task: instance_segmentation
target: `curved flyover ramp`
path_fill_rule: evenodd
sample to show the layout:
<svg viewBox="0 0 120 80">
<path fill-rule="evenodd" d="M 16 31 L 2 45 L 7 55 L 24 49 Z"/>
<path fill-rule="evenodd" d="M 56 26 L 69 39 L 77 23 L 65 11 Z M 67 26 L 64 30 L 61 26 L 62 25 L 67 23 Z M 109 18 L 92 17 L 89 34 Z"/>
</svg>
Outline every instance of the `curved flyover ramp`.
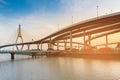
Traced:
<svg viewBox="0 0 120 80">
<path fill-rule="evenodd" d="M 118 12 L 116 13 L 111 14 L 98 17 L 91 19 L 75 24 L 74 24 L 63 29 L 56 32 L 41 39 L 33 42 L 29 42 L 16 44 L 11 44 L 0 46 L 0 48 L 12 46 L 21 45 L 40 44 L 46 43 L 48 44 L 52 44 L 56 45 L 54 44 L 58 42 L 56 41 L 70 39 L 71 42 L 73 38 L 83 37 L 84 36 L 89 35 L 87 36 L 99 33 L 103 33 L 103 34 L 93 37 L 89 38 L 92 40 L 93 39 L 95 39 L 106 35 L 107 33 L 108 35 L 111 34 L 115 33 L 120 32 L 120 12 Z M 89 40 L 87 40 L 83 43 L 79 43 L 85 45 L 87 45 L 85 44 L 91 40 Z"/>
</svg>

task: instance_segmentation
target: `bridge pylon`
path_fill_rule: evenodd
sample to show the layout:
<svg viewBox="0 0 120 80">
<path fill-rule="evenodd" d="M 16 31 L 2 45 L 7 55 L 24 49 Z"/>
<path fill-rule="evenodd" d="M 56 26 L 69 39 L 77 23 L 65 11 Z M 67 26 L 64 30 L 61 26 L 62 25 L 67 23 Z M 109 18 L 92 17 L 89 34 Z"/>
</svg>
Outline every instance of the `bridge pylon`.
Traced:
<svg viewBox="0 0 120 80">
<path fill-rule="evenodd" d="M 21 31 L 21 25 L 19 24 L 18 32 L 16 40 L 16 44 L 17 44 L 18 43 L 18 39 L 21 39 L 22 44 L 23 43 L 23 39 Z M 18 49 L 19 51 L 19 47 L 16 45 L 17 51 Z M 22 45 L 21 50 L 22 50 L 24 45 Z"/>
</svg>

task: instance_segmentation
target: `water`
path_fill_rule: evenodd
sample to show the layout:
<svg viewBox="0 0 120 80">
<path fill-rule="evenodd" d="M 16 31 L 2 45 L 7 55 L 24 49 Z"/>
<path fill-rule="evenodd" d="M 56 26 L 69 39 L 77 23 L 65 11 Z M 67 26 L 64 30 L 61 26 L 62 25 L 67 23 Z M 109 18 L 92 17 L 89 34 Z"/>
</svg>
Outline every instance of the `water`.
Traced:
<svg viewBox="0 0 120 80">
<path fill-rule="evenodd" d="M 6 54 L 8 55 L 0 55 L 0 80 L 120 80 L 120 60 L 104 60 L 88 59 L 64 57 L 42 57 L 35 59 L 30 58 L 32 57 L 24 56 L 24 58 L 21 56 L 17 56 L 17 58 L 15 61 L 11 61 L 10 59 L 10 55 Z"/>
</svg>

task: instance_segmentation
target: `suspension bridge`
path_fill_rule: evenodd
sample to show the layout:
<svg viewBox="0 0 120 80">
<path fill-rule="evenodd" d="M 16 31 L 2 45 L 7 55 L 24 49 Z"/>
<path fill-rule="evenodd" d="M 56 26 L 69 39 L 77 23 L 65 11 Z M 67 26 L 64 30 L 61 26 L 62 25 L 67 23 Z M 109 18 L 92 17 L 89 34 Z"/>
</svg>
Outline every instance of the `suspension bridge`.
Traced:
<svg viewBox="0 0 120 80">
<path fill-rule="evenodd" d="M 7 47 L 11 47 L 16 46 L 16 49 L 18 50 L 0 50 L 0 53 L 10 53 L 11 55 L 11 59 L 14 59 L 14 54 L 25 54 L 34 56 L 43 54 L 46 55 L 50 53 L 57 55 L 55 54 L 60 53 L 70 53 L 67 55 L 74 53 L 79 53 L 80 55 L 85 54 L 89 55 L 95 53 L 95 55 L 97 55 L 101 53 L 105 53 L 107 56 L 108 54 L 106 53 L 112 54 L 112 55 L 115 54 L 120 56 L 120 42 L 117 42 L 109 43 L 109 35 L 120 32 L 120 12 L 115 13 L 110 14 L 102 16 L 101 16 L 94 18 L 81 22 L 74 24 L 71 25 L 65 28 L 51 34 L 39 40 L 34 41 L 30 42 L 23 42 L 22 34 L 21 33 L 21 25 L 19 25 L 19 28 L 17 38 L 15 43 L 13 44 L 2 45 L 1 44 L 0 49 Z M 105 44 L 97 44 L 93 46 L 91 43 L 91 41 L 97 39 L 101 37 L 105 37 Z M 79 38 L 82 37 L 83 39 L 83 43 L 82 41 L 76 42 L 72 39 Z M 114 44 L 118 45 L 113 49 L 109 48 L 109 45 L 113 45 Z M 36 49 L 30 49 L 31 44 L 32 45 L 36 45 Z M 43 44 L 46 44 L 47 50 L 43 50 Z M 98 50 L 98 49 L 96 48 L 100 46 L 104 46 L 104 48 L 102 48 Z M 19 38 L 22 42 L 20 43 L 17 42 Z M 27 49 L 25 50 L 23 50 L 25 45 L 26 47 L 27 45 Z M 116 38 L 120 39 L 120 35 Z M 21 48 L 18 47 L 21 46 Z M 53 48 L 56 47 L 56 49 Z M 78 46 L 73 46 L 76 45 Z M 64 49 L 61 49 L 62 48 Z"/>
</svg>

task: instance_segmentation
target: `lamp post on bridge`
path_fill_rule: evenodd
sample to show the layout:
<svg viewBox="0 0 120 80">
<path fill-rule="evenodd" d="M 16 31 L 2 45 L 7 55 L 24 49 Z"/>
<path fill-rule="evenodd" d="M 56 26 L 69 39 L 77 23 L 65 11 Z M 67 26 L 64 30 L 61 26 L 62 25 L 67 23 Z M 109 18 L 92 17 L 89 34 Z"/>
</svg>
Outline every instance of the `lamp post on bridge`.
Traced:
<svg viewBox="0 0 120 80">
<path fill-rule="evenodd" d="M 98 10 L 99 6 L 95 6 L 97 7 L 97 18 L 98 16 Z"/>
</svg>

